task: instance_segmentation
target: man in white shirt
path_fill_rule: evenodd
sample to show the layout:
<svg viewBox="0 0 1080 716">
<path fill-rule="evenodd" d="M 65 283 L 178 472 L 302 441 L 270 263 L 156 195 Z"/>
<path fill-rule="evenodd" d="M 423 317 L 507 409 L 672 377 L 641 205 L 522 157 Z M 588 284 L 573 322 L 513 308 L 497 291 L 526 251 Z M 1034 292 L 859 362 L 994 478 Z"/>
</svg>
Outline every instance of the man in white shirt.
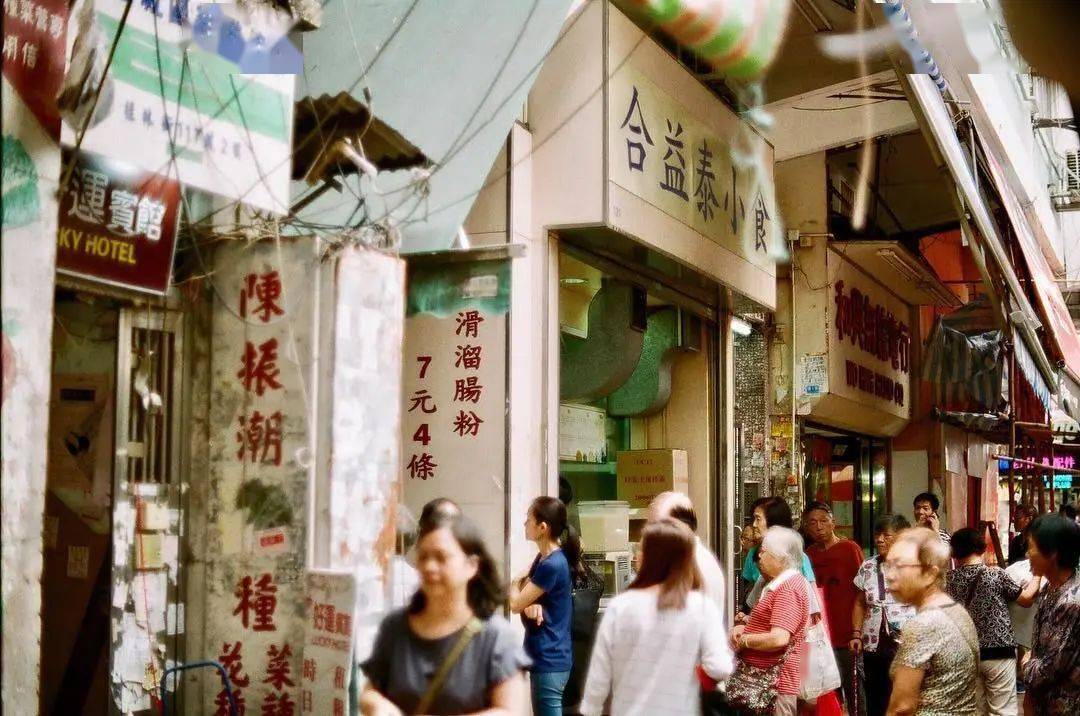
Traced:
<svg viewBox="0 0 1080 716">
<path fill-rule="evenodd" d="M 702 592 L 710 601 L 715 602 L 720 619 L 719 627 L 726 636 L 725 601 L 725 584 L 723 570 L 712 551 L 696 536 L 698 521 L 690 498 L 682 493 L 670 491 L 659 494 L 649 505 L 648 520 L 653 521 L 665 518 L 671 518 L 684 523 L 695 533 L 695 562 L 702 577 Z M 724 713 L 724 701 L 721 693 L 716 691 L 708 692 L 703 691 L 701 703 L 702 714 L 709 716 Z"/>
<path fill-rule="evenodd" d="M 716 603 L 722 618 L 725 613 L 725 586 L 723 570 L 713 552 L 696 536 L 695 562 L 703 578 L 702 591 Z M 696 535 L 697 527 L 697 517 L 689 497 L 682 493 L 669 491 L 659 494 L 649 506 L 648 519 L 652 521 L 665 518 L 672 518 L 687 524 Z"/>
</svg>

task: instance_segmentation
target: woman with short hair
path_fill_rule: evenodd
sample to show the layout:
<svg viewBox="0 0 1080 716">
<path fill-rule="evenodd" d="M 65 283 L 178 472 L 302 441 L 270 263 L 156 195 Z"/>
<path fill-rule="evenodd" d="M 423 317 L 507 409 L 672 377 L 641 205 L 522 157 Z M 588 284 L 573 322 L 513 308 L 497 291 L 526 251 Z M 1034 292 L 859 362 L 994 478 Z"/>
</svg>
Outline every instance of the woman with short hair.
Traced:
<svg viewBox="0 0 1080 716">
<path fill-rule="evenodd" d="M 1035 713 L 1059 716 L 1080 714 L 1080 576 L 1076 573 L 1080 556 L 1080 526 L 1074 521 L 1060 515 L 1049 514 L 1037 518 L 1030 527 L 1028 555 L 1034 576 L 1047 578 L 1048 584 L 1039 599 L 1035 620 L 1032 648 L 1021 663 L 1021 673 L 1027 688 L 1024 701 L 1031 704 Z"/>
<path fill-rule="evenodd" d="M 417 554 L 420 586 L 407 609 L 391 612 L 381 623 L 371 654 L 361 666 L 368 680 L 359 703 L 364 716 L 399 716 L 403 714 L 472 714 L 517 716 L 527 709 L 523 674 L 529 661 L 509 624 L 495 613 L 505 602 L 496 564 L 487 549 L 478 528 L 461 514 L 430 519 L 421 528 Z"/>
<path fill-rule="evenodd" d="M 803 555 L 803 540 L 797 532 L 787 527 L 771 527 L 766 530 L 759 548 L 759 567 L 767 582 L 745 625 L 736 626 L 732 632 L 732 644 L 741 662 L 757 669 L 771 669 L 782 661 L 777 678 L 772 712 L 778 716 L 794 716 L 797 711 L 797 700 L 806 653 L 805 635 L 809 622 L 809 584 L 800 571 Z"/>
<path fill-rule="evenodd" d="M 980 651 L 979 675 L 983 685 L 989 716 L 1014 716 L 1017 712 L 1016 687 L 1016 638 L 1008 605 L 1013 602 L 1023 607 L 1030 607 L 1034 601 L 1040 582 L 1039 578 L 1030 579 L 1025 587 L 1015 581 L 1001 568 L 988 566 L 983 562 L 987 544 L 980 529 L 964 528 L 953 533 L 951 540 L 952 557 L 958 565 L 948 573 L 946 591 L 956 601 L 964 605 L 975 624 L 979 639 Z"/>
<path fill-rule="evenodd" d="M 850 637 L 851 652 L 862 657 L 866 703 L 866 713 L 870 716 L 882 716 L 887 710 L 892 688 L 889 670 L 897 649 L 900 630 L 909 618 L 916 614 L 915 607 L 897 601 L 885 586 L 884 561 L 898 533 L 911 526 L 905 516 L 888 514 L 877 518 L 874 527 L 874 543 L 878 553 L 862 563 L 854 579 L 857 594 L 852 616 L 853 632 Z"/>
<path fill-rule="evenodd" d="M 628 590 L 612 599 L 605 611 L 597 633 L 580 710 L 584 716 L 598 716 L 604 712 L 605 699 L 611 695 L 610 716 L 652 716 L 656 714 L 696 714 L 700 712 L 698 666 L 712 679 L 720 682 L 732 672 L 733 662 L 718 606 L 700 591 L 700 577 L 694 562 L 695 536 L 686 525 L 668 517 L 647 523 L 642 534 L 640 571 Z"/>
<path fill-rule="evenodd" d="M 920 527 L 899 532 L 883 565 L 887 587 L 897 600 L 915 607 L 918 613 L 907 621 L 901 631 L 900 645 L 891 667 L 893 687 L 888 710 L 889 716 L 942 714 L 965 716 L 981 713 L 978 678 L 979 644 L 974 624 L 965 609 L 946 594 L 944 588 L 950 557 L 949 546 L 931 529 Z"/>
</svg>

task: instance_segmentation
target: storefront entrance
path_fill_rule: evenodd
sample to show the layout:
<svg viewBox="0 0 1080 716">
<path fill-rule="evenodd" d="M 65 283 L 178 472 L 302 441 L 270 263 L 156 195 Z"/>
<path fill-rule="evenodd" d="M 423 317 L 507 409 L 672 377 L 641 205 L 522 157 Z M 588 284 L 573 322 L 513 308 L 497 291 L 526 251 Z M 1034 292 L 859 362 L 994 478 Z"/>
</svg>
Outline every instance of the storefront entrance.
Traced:
<svg viewBox="0 0 1080 716">
<path fill-rule="evenodd" d="M 183 489 L 180 477 L 183 348 L 179 314 L 130 307 L 126 302 L 60 289 L 55 300 L 43 572 L 40 712 L 94 714 L 149 711 L 167 659 L 175 659 L 182 636 L 182 607 L 177 607 L 181 576 L 178 543 L 181 526 Z"/>
<path fill-rule="evenodd" d="M 832 506 L 838 534 L 857 541 L 868 555 L 873 552 L 873 529 L 875 520 L 888 512 L 889 441 L 885 439 L 845 432 L 808 423 L 802 429 L 803 476 L 807 501 L 824 501 Z"/>
<path fill-rule="evenodd" d="M 586 549 L 599 563 L 607 559 L 609 573 L 619 567 L 619 553 L 629 556 L 644 524 L 646 507 L 652 495 L 670 488 L 689 493 L 699 517 L 699 534 L 708 541 L 715 537 L 720 512 L 717 492 L 718 444 L 718 330 L 711 317 L 696 312 L 679 303 L 676 290 L 663 288 L 629 271 L 612 271 L 609 261 L 590 262 L 587 252 L 561 253 L 559 283 L 560 359 L 559 472 L 564 493 L 572 493 L 571 518 L 582 530 Z M 618 591 L 621 585 L 609 584 L 609 591 Z"/>
</svg>

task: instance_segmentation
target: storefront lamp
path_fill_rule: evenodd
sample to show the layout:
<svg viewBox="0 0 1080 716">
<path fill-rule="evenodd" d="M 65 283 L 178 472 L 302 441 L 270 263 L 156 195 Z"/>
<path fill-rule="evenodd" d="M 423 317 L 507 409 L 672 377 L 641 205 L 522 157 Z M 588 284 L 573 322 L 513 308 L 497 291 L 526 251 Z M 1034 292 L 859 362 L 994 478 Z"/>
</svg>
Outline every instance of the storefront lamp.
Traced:
<svg viewBox="0 0 1080 716">
<path fill-rule="evenodd" d="M 737 317 L 732 317 L 731 324 L 731 328 L 734 334 L 744 337 L 749 336 L 752 332 L 752 326 L 747 322 Z"/>
</svg>

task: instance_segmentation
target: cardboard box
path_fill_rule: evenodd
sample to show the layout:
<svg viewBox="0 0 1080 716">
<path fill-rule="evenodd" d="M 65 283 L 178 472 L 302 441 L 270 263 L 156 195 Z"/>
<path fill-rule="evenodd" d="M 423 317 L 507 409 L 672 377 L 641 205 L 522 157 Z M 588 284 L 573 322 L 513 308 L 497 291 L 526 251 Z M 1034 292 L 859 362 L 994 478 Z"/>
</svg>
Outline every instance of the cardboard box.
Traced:
<svg viewBox="0 0 1080 716">
<path fill-rule="evenodd" d="M 617 498 L 630 504 L 631 509 L 647 507 L 655 496 L 666 491 L 675 491 L 688 493 L 688 456 L 686 450 L 670 449 L 620 451 L 617 455 L 616 473 L 617 477 Z"/>
</svg>

